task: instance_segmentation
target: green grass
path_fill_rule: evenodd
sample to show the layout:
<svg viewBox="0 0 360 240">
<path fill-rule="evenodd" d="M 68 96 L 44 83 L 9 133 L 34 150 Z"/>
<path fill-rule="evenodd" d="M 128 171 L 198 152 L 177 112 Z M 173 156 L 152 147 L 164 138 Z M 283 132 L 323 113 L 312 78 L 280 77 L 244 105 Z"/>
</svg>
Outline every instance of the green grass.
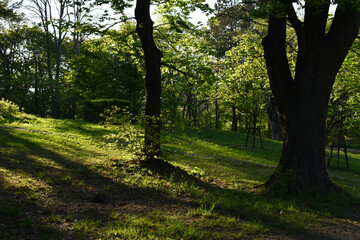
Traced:
<svg viewBox="0 0 360 240">
<path fill-rule="evenodd" d="M 254 188 L 264 183 L 272 173 L 281 153 L 281 142 L 264 139 L 265 149 L 244 147 L 245 138 L 243 134 L 210 129 L 194 130 L 174 130 L 163 133 L 163 152 L 166 160 L 186 171 L 194 177 L 163 176 L 145 169 L 141 169 L 136 162 L 132 161 L 134 154 L 123 145 L 106 142 L 106 135 L 116 133 L 114 127 L 92 124 L 74 120 L 59 120 L 38 118 L 22 114 L 1 124 L 17 128 L 0 128 L 0 239 L 226 239 L 272 239 L 301 237 L 305 239 L 341 239 L 346 236 L 359 237 L 360 219 L 358 200 L 360 196 L 360 155 L 356 153 L 349 153 L 350 169 L 346 169 L 343 156 L 341 156 L 341 169 L 335 168 L 335 157 L 328 171 L 334 182 L 349 192 L 351 197 L 339 194 L 326 197 L 319 196 L 315 197 L 301 196 L 294 198 L 269 195 L 260 188 Z"/>
</svg>

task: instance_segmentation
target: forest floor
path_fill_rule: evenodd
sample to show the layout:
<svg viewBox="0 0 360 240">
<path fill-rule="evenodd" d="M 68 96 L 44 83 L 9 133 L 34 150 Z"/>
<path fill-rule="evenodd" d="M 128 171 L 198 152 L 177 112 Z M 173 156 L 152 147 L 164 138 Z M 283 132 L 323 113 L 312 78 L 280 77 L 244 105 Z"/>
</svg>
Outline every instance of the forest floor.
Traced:
<svg viewBox="0 0 360 240">
<path fill-rule="evenodd" d="M 86 123 L 81 121 L 44 119 L 25 114 L 2 123 L 5 127 L 0 127 L 0 239 L 332 239 L 360 239 L 360 154 L 356 152 L 349 153 L 350 169 L 346 169 L 344 158 L 342 154 L 340 169 L 335 168 L 335 161 L 328 170 L 333 181 L 348 192 L 350 196 L 338 194 L 312 197 L 306 196 L 291 197 L 272 195 L 257 187 L 266 181 L 276 165 L 281 153 L 281 143 L 265 139 L 265 148 L 244 148 L 244 134 L 213 130 L 169 130 L 163 133 L 163 143 L 164 159 L 188 173 L 179 171 L 169 175 L 163 175 L 140 167 L 131 149 L 125 144 L 116 144 L 108 138 L 118 131 L 113 127 Z"/>
</svg>

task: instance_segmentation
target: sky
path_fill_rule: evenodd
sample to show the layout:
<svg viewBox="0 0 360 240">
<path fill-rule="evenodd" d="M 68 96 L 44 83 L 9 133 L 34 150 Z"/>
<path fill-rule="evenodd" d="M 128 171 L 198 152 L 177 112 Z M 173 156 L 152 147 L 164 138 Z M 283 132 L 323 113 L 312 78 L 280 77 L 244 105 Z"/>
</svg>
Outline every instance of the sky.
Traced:
<svg viewBox="0 0 360 240">
<path fill-rule="evenodd" d="M 190 15 L 190 21 L 194 23 L 202 22 L 202 24 L 206 26 L 208 19 L 208 17 L 200 10 L 196 10 L 195 12 Z M 206 2 L 208 3 L 210 7 L 214 7 L 216 0 L 207 0 Z M 127 13 L 131 16 L 135 15 L 134 14 L 134 7 L 135 9 L 134 5 L 133 8 L 128 10 Z M 330 13 L 334 13 L 336 9 L 336 7 L 335 5 L 331 5 L 330 8 Z M 156 16 L 152 16 L 153 19 L 156 23 Z M 296 9 L 298 8 L 294 2 L 295 8 Z M 299 16 L 301 16 L 301 13 L 299 13 Z"/>
<path fill-rule="evenodd" d="M 190 15 L 191 21 L 191 22 L 196 23 L 200 22 L 199 21 L 203 23 L 203 25 L 206 25 L 208 20 L 208 17 L 200 10 L 196 10 L 195 12 Z M 128 15 L 127 16 L 133 17 L 134 16 L 135 2 L 136 1 L 133 1 L 134 6 L 130 9 L 129 9 L 124 12 Z M 210 7 L 214 7 L 216 0 L 207 0 L 206 2 L 208 3 Z M 152 18 L 156 23 L 156 16 L 153 16 L 152 14 Z"/>
<path fill-rule="evenodd" d="M 200 10 L 196 10 L 195 12 L 190 15 L 190 21 L 194 23 L 195 24 L 199 22 L 200 22 L 205 26 L 207 25 L 208 17 Z M 130 17 L 134 17 L 134 12 L 136 1 L 132 1 L 134 5 L 133 7 L 125 11 L 126 15 Z M 210 7 L 214 7 L 215 4 L 217 0 L 206 0 Z M 24 5 L 27 6 L 31 5 L 30 2 L 30 0 L 24 0 Z M 330 11 L 330 12 L 334 13 L 336 6 L 332 5 L 331 4 Z M 157 22 L 157 17 L 152 14 L 153 21 Z M 12 2 L 18 2 L 22 0 L 20 0 L 12 0 Z M 34 16 L 33 14 L 29 14 L 31 18 L 31 15 Z M 92 14 L 97 15 L 96 13 L 94 14 L 94 13 Z"/>
<path fill-rule="evenodd" d="M 208 18 L 201 10 L 198 10 L 196 11 L 190 15 L 191 21 L 194 23 L 196 23 L 200 21 L 201 22 L 205 25 L 207 24 Z M 214 5 L 216 1 L 217 0 L 207 0 L 206 2 L 208 3 L 210 7 L 214 7 Z"/>
</svg>

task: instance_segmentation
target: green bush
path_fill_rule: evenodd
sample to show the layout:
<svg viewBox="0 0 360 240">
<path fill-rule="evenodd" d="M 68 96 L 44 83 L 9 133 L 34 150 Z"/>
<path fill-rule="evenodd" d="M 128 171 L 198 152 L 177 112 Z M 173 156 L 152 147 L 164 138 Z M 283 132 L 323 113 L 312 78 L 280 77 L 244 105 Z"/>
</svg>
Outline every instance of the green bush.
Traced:
<svg viewBox="0 0 360 240">
<path fill-rule="evenodd" d="M 127 107 L 121 109 L 115 106 L 111 108 L 105 110 L 103 114 L 99 115 L 104 119 L 104 124 L 110 125 L 114 126 L 116 130 L 116 134 L 105 135 L 104 138 L 108 140 L 109 143 L 116 143 L 120 146 L 124 147 L 130 153 L 134 154 L 134 157 L 143 157 L 142 153 L 144 136 L 144 132 L 140 125 L 143 124 L 144 119 L 140 116 L 135 116 L 129 112 Z"/>
<path fill-rule="evenodd" d="M 0 101 L 0 115 L 12 115 L 19 112 L 19 107 L 15 104 L 8 100 L 5 100 L 3 97 Z"/>
<path fill-rule="evenodd" d="M 94 100 L 87 100 L 83 102 L 81 117 L 86 121 L 91 122 L 99 123 L 102 119 L 100 115 L 103 114 L 106 109 L 110 109 L 114 106 L 115 106 L 122 109 L 129 106 L 131 101 L 119 99 L 98 99 Z"/>
</svg>

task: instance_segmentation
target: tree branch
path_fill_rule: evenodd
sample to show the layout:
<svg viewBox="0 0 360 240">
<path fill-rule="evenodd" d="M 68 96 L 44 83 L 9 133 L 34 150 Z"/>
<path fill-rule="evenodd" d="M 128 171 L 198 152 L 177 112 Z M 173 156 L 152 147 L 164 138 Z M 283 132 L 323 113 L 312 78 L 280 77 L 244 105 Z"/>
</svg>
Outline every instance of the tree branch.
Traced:
<svg viewBox="0 0 360 240">
<path fill-rule="evenodd" d="M 328 33 L 326 37 L 326 47 L 330 54 L 331 58 L 334 58 L 333 65 L 329 69 L 336 74 L 340 68 L 342 63 L 346 56 L 351 46 L 354 41 L 358 36 L 360 24 L 360 10 L 348 5 L 343 8 L 337 8 L 332 24 Z M 336 45 L 336 48 L 332 47 Z"/>
<path fill-rule="evenodd" d="M 275 15 L 271 15 L 269 18 L 268 35 L 263 39 L 262 43 L 264 47 L 264 54 L 266 62 L 270 83 L 271 88 L 275 98 L 277 104 L 286 104 L 290 103 L 290 97 L 292 96 L 293 84 L 294 83 L 290 69 L 287 57 L 286 50 L 286 17 L 279 17 Z M 283 110 L 285 109 L 285 105 L 281 106 L 279 105 L 277 106 Z"/>
<path fill-rule="evenodd" d="M 330 4 L 330 0 L 325 0 L 320 3 L 312 2 L 308 1 L 311 3 L 306 2 L 305 7 L 304 32 L 305 30 L 306 45 L 307 49 L 312 48 L 316 49 L 318 47 L 317 43 L 320 41 L 323 41 L 325 34 Z"/>
<path fill-rule="evenodd" d="M 299 49 L 305 49 L 305 35 L 303 22 L 299 20 L 297 16 L 294 8 L 292 4 L 290 3 L 286 5 L 286 10 L 288 17 L 288 19 L 294 29 L 295 29 L 297 36 L 299 47 Z"/>
<path fill-rule="evenodd" d="M 179 69 L 174 66 L 167 64 L 169 63 L 161 62 L 161 65 L 165 66 L 178 72 L 184 75 L 185 78 L 187 82 L 191 85 L 193 85 L 193 84 L 188 78 L 189 75 L 191 77 L 197 79 L 199 78 L 195 76 Z"/>
</svg>

